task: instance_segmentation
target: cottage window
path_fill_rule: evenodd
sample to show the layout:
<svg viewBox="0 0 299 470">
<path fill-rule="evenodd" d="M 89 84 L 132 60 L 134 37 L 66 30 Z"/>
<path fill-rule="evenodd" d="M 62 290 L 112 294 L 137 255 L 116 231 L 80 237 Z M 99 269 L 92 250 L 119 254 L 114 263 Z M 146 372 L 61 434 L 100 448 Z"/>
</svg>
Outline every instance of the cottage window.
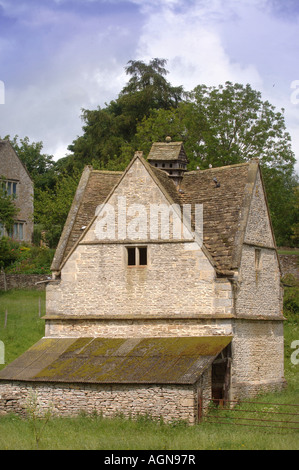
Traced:
<svg viewBox="0 0 299 470">
<path fill-rule="evenodd" d="M 17 240 L 23 240 L 24 236 L 24 232 L 23 227 L 24 229 L 24 223 L 14 223 L 12 229 L 10 229 L 8 233 L 9 237 L 10 237 Z"/>
<path fill-rule="evenodd" d="M 140 246 L 136 247 L 127 247 L 127 265 L 130 266 L 146 266 L 147 264 L 147 247 L 145 246 Z"/>
<path fill-rule="evenodd" d="M 2 186 L 3 188 L 6 192 L 8 196 L 16 196 L 17 192 L 17 182 L 13 181 L 3 181 Z"/>
</svg>

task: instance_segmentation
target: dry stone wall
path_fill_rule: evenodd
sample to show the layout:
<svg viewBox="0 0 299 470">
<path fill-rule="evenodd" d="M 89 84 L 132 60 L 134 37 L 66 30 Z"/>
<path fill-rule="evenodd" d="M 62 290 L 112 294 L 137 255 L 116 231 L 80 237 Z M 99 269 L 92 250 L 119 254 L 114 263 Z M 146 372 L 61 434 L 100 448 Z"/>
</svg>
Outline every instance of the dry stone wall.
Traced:
<svg viewBox="0 0 299 470">
<path fill-rule="evenodd" d="M 197 419 L 198 391 L 196 387 L 188 385 L 115 385 L 81 384 L 60 384 L 42 383 L 36 384 L 21 382 L 12 382 L 10 383 L 0 383 L 0 414 L 9 413 L 25 414 L 32 400 L 32 396 L 36 396 L 39 412 L 43 414 L 50 410 L 54 415 L 65 416 L 74 416 L 83 411 L 88 414 L 96 413 L 109 418 L 120 415 L 129 418 L 133 418 L 143 414 L 155 419 L 163 418 L 165 422 L 183 420 L 193 425 Z M 207 373 L 202 383 L 201 394 L 207 404 L 210 397 L 209 392 L 209 376 Z"/>
</svg>

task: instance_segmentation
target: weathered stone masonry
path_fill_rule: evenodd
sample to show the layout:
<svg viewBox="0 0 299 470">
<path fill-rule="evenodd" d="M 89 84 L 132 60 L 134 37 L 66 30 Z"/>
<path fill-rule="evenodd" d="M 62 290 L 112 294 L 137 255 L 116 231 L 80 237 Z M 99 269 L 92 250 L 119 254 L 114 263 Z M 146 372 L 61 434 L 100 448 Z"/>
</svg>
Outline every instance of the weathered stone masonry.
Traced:
<svg viewBox="0 0 299 470">
<path fill-rule="evenodd" d="M 38 362 L 40 372 L 35 376 L 28 368 L 21 371 L 22 383 L 16 368 L 0 372 L 0 410 L 23 410 L 24 399 L 31 387 L 37 392 L 42 410 L 52 402 L 56 414 L 76 414 L 83 409 L 88 412 L 97 411 L 105 416 L 146 414 L 169 421 L 183 419 L 193 424 L 198 420 L 200 406 L 205 407 L 211 398 L 235 399 L 252 396 L 262 391 L 278 390 L 284 387 L 282 291 L 280 283 L 280 268 L 263 185 L 258 162 L 200 171 L 184 172 L 172 180 L 165 171 L 155 167 L 156 163 L 162 167 L 161 155 L 167 151 L 167 171 L 174 168 L 183 151 L 182 143 L 162 144 L 152 148 L 150 166 L 138 152 L 124 173 L 101 172 L 86 168 L 80 183 L 52 265 L 53 279 L 47 286 L 47 295 L 45 339 L 57 343 L 52 352 L 56 358 L 42 371 L 42 357 Z M 160 374 L 161 383 L 145 383 L 140 352 L 132 352 L 136 365 L 137 383 L 125 383 L 120 372 L 119 383 L 82 383 L 80 377 L 86 373 L 83 356 L 92 364 L 94 378 L 108 357 L 117 363 L 123 352 L 110 357 L 109 348 L 101 360 L 88 347 L 81 358 L 81 350 L 59 353 L 60 341 L 85 341 L 89 338 L 96 338 L 114 342 L 147 340 L 150 348 L 160 339 L 168 345 L 163 353 L 166 360 L 189 360 L 190 371 L 198 371 L 193 382 L 167 383 Z M 126 227 L 119 226 L 119 199 L 129 207 L 140 203 L 149 214 L 151 203 L 177 206 L 203 204 L 203 244 L 192 237 L 180 241 L 170 234 L 168 239 L 150 239 L 146 225 L 141 240 L 128 237 L 129 219 Z M 115 239 L 99 240 L 97 224 L 101 216 L 96 207 L 108 201 L 115 210 Z M 171 351 L 171 342 L 179 338 L 197 342 L 201 359 L 193 363 L 186 349 L 182 357 Z M 127 246 L 147 246 L 147 261 L 145 266 L 127 266 Z M 64 382 L 61 370 L 69 357 L 77 380 Z M 222 350 L 208 356 L 201 339 L 207 344 L 223 340 Z M 189 373 L 182 361 L 171 369 L 175 375 L 180 367 L 185 379 Z M 158 365 L 154 354 L 151 367 Z M 45 377 L 41 383 L 38 376 Z"/>
</svg>

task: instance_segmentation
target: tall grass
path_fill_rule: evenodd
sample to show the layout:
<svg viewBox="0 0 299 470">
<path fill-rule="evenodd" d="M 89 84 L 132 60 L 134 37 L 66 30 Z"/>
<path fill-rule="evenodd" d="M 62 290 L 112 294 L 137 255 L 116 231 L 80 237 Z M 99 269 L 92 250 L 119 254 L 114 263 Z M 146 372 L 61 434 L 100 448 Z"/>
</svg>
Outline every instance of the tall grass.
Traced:
<svg viewBox="0 0 299 470">
<path fill-rule="evenodd" d="M 299 450 L 299 431 L 235 426 L 228 424 L 221 425 L 204 422 L 195 426 L 189 426 L 182 422 L 167 424 L 153 420 L 147 417 L 140 417 L 136 421 L 119 417 L 112 419 L 105 419 L 98 415 L 90 416 L 81 415 L 75 418 L 51 418 L 44 429 L 39 442 L 39 449 L 65 449 L 138 450 L 225 450 Z M 21 354 L 44 335 L 44 322 L 39 316 L 39 297 L 42 297 L 42 316 L 45 312 L 43 292 L 24 290 L 22 291 L 11 291 L 0 294 L 0 338 L 6 346 L 5 354 L 6 362 L 10 362 Z M 265 395 L 258 399 L 272 403 L 299 403 L 299 365 L 291 364 L 292 345 L 293 340 L 299 340 L 299 323 L 293 315 L 285 324 L 285 375 L 289 385 L 283 392 Z M 36 449 L 36 441 L 32 421 L 14 415 L 0 416 L 0 449 Z M 5 309 L 8 310 L 7 326 L 4 330 Z"/>
</svg>

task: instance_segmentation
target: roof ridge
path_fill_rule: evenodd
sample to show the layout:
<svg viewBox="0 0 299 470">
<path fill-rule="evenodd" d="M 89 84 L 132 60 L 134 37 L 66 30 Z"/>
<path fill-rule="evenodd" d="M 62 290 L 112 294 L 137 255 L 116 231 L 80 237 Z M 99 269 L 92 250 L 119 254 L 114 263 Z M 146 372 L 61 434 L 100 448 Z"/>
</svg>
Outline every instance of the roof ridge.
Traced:
<svg viewBox="0 0 299 470">
<path fill-rule="evenodd" d="M 193 170 L 187 171 L 184 176 L 186 175 L 193 174 L 201 173 L 209 171 L 217 170 L 228 169 L 236 167 L 244 166 L 249 165 L 256 159 L 249 160 L 251 161 L 236 164 L 228 165 L 224 165 L 220 167 L 215 167 L 203 169 Z"/>
<path fill-rule="evenodd" d="M 93 169 L 92 167 L 91 171 L 92 173 L 109 174 L 123 174 L 124 171 L 116 170 L 101 170 Z"/>
</svg>

